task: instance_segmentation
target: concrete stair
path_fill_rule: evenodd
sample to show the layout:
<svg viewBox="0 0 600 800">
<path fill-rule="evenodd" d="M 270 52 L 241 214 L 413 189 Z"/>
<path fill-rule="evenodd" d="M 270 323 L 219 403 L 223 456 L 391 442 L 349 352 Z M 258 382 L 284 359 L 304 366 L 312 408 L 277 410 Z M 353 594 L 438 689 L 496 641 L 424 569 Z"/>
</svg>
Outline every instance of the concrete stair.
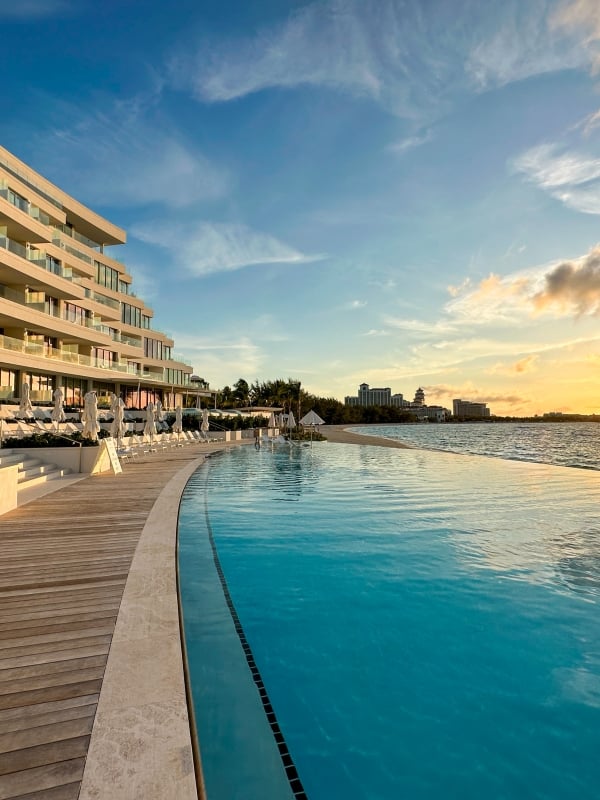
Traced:
<svg viewBox="0 0 600 800">
<path fill-rule="evenodd" d="M 64 477 L 70 474 L 71 470 L 60 467 L 54 464 L 44 462 L 32 454 L 36 451 L 34 449 L 31 456 L 20 453 L 16 454 L 9 450 L 0 450 L 0 467 L 5 466 L 13 465 L 18 465 L 18 488 L 19 492 L 23 489 L 28 489 L 51 480 Z"/>
</svg>

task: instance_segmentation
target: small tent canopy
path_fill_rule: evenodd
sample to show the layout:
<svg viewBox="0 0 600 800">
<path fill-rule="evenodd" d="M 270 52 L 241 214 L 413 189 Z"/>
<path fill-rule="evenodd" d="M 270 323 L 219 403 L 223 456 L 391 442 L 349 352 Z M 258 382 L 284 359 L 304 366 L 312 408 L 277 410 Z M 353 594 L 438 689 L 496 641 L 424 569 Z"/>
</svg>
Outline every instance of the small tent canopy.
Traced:
<svg viewBox="0 0 600 800">
<path fill-rule="evenodd" d="M 326 422 L 321 418 L 311 409 L 300 421 L 300 425 L 305 427 L 310 426 L 322 425 Z"/>
</svg>

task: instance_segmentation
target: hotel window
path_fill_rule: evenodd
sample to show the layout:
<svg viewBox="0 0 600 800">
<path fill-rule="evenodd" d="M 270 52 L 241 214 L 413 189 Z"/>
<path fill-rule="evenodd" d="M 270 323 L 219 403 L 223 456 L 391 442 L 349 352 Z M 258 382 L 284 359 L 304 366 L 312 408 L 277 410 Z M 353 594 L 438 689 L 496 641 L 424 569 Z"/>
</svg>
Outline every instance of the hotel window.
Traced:
<svg viewBox="0 0 600 800">
<path fill-rule="evenodd" d="M 125 324 L 131 325 L 137 327 L 142 327 L 142 316 L 141 309 L 126 303 L 122 303 L 122 309 L 121 321 Z"/>
<path fill-rule="evenodd" d="M 91 350 L 92 363 L 96 366 L 104 368 L 110 368 L 116 360 L 116 353 L 104 348 L 95 348 L 94 346 Z"/>
<path fill-rule="evenodd" d="M 44 303 L 44 309 L 45 313 L 53 316 L 58 317 L 59 315 L 59 301 L 57 298 L 46 295 Z"/>
<path fill-rule="evenodd" d="M 46 267 L 47 271 L 60 276 L 61 274 L 61 262 L 57 259 L 51 256 L 46 255 Z"/>
<path fill-rule="evenodd" d="M 150 329 L 151 325 L 151 317 L 147 315 L 142 315 L 142 327 L 146 329 Z"/>
<path fill-rule="evenodd" d="M 127 282 L 119 280 L 119 282 L 118 291 L 123 294 L 129 294 L 129 289 L 130 285 Z"/>
<path fill-rule="evenodd" d="M 95 260 L 96 276 L 96 283 L 107 288 L 117 291 L 119 290 L 119 275 L 118 271 L 103 264 Z"/>
<path fill-rule="evenodd" d="M 137 375 L 141 370 L 141 363 L 134 361 L 127 361 L 127 372 L 131 374 Z"/>
<path fill-rule="evenodd" d="M 13 398 L 14 394 L 14 389 L 16 385 L 16 372 L 11 370 L 0 369 L 0 400 L 8 400 Z"/>
<path fill-rule="evenodd" d="M 71 322 L 81 325 L 85 325 L 88 318 L 88 312 L 84 309 L 71 303 L 66 302 L 65 305 L 64 319 Z"/>
<path fill-rule="evenodd" d="M 148 358 L 163 360 L 165 359 L 165 351 L 170 351 L 170 349 L 159 340 L 144 337 L 144 355 Z"/>
<path fill-rule="evenodd" d="M 65 377 L 63 379 L 64 401 L 66 405 L 70 405 L 80 407 L 83 405 L 83 398 L 87 390 L 87 380 L 75 378 Z"/>
<path fill-rule="evenodd" d="M 54 376 L 31 373 L 29 381 L 31 392 L 45 392 L 52 391 L 54 386 Z"/>
</svg>

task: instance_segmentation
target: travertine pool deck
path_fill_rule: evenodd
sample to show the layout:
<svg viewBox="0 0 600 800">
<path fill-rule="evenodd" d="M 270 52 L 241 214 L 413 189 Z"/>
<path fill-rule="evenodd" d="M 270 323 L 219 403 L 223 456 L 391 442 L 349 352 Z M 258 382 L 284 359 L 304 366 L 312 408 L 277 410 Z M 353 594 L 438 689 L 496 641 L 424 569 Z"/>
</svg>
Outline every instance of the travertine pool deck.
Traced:
<svg viewBox="0 0 600 800">
<path fill-rule="evenodd" d="M 90 476 L 0 516 L 0 800 L 68 800 L 72 798 L 153 799 L 197 798 L 181 656 L 175 570 L 175 543 L 178 505 L 185 483 L 206 455 L 241 442 L 194 445 L 145 455 L 125 465 L 123 473 Z"/>
</svg>

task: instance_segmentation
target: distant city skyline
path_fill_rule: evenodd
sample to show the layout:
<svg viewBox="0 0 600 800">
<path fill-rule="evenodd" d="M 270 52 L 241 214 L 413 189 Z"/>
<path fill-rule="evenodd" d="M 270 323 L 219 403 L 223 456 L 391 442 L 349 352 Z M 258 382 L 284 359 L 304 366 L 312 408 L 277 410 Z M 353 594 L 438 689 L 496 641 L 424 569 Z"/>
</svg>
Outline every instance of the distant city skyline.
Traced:
<svg viewBox="0 0 600 800">
<path fill-rule="evenodd" d="M 341 0 L 173 1 L 168 7 L 153 1 L 30 0 L 0 3 L 4 88 L 0 144 L 126 232 L 129 242 L 114 255 L 125 262 L 140 295 L 154 308 L 157 327 L 174 337 L 177 349 L 215 389 L 239 380 L 297 379 L 308 392 L 341 400 L 363 380 L 375 386 L 423 387 L 429 402 L 450 408 L 455 397 L 488 404 L 496 415 L 524 416 L 556 411 L 590 414 L 600 411 L 600 96 L 600 4 L 595 0 L 455 0 Z"/>
</svg>

